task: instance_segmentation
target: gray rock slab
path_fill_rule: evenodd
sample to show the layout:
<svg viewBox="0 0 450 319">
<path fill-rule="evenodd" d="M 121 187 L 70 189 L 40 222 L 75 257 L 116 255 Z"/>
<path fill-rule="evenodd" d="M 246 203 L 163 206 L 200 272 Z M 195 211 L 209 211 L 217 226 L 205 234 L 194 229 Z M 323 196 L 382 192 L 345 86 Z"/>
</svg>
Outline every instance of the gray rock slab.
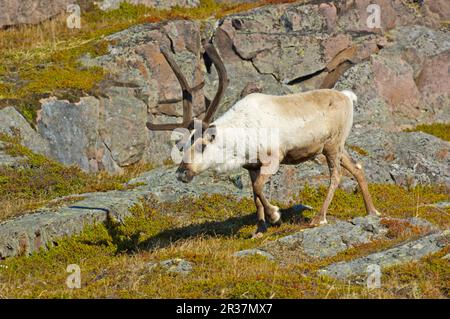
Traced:
<svg viewBox="0 0 450 319">
<path fill-rule="evenodd" d="M 243 250 L 235 253 L 234 256 L 239 257 L 253 256 L 256 255 L 262 256 L 270 260 L 274 260 L 276 258 L 269 253 L 265 251 L 258 249 L 250 249 L 246 250 Z"/>
<path fill-rule="evenodd" d="M 306 229 L 300 232 L 287 236 L 281 238 L 267 245 L 269 253 L 273 250 L 269 247 L 275 248 L 274 253 L 280 246 L 287 247 L 291 247 L 299 253 L 303 253 L 312 258 L 321 258 L 334 256 L 340 252 L 357 245 L 367 243 L 383 235 L 386 231 L 385 227 L 380 224 L 380 217 L 366 216 L 368 217 L 358 217 L 349 222 L 343 221 L 339 221 L 322 226 Z"/>
<path fill-rule="evenodd" d="M 237 196 L 238 198 L 251 196 L 251 188 L 247 187 L 242 187 L 236 184 L 236 180 L 226 175 L 217 175 L 211 172 L 206 172 L 195 177 L 192 182 L 186 184 L 177 180 L 175 175 L 176 167 L 169 168 L 158 168 L 144 174 L 139 177 L 132 180 L 128 183 L 131 185 L 138 183 L 144 183 L 151 190 L 151 194 L 161 201 L 173 201 L 185 196 L 200 196 L 204 194 L 229 194 Z"/>
<path fill-rule="evenodd" d="M 172 258 L 174 259 L 170 259 L 159 262 L 151 262 L 147 264 L 148 268 L 152 270 L 159 266 L 166 270 L 166 271 L 170 273 L 174 273 L 184 275 L 186 275 L 192 272 L 194 264 L 190 262 L 180 258 Z"/>
<path fill-rule="evenodd" d="M 46 249 L 52 246 L 54 241 L 62 237 L 72 235 L 81 232 L 85 226 L 103 222 L 109 218 L 121 220 L 125 217 L 130 215 L 129 209 L 133 206 L 138 203 L 140 198 L 144 196 L 148 191 L 145 187 L 138 187 L 132 190 L 82 194 L 78 195 L 83 199 L 70 205 L 58 208 L 44 209 L 0 223 L 0 259 L 21 255 L 28 255 L 41 249 Z"/>
<path fill-rule="evenodd" d="M 22 144 L 37 153 L 45 155 L 50 155 L 48 142 L 44 139 L 35 131 L 21 114 L 13 107 L 7 107 L 0 110 L 0 132 L 11 136 L 12 135 L 19 134 Z"/>
<path fill-rule="evenodd" d="M 328 276 L 339 279 L 345 279 L 350 277 L 364 274 L 370 265 L 378 265 L 382 269 L 384 268 L 418 260 L 427 255 L 437 252 L 449 244 L 450 237 L 450 233 L 448 230 L 443 232 L 432 234 L 410 242 L 373 254 L 346 262 L 342 262 L 334 263 L 320 270 L 319 269 L 319 274 Z"/>
</svg>

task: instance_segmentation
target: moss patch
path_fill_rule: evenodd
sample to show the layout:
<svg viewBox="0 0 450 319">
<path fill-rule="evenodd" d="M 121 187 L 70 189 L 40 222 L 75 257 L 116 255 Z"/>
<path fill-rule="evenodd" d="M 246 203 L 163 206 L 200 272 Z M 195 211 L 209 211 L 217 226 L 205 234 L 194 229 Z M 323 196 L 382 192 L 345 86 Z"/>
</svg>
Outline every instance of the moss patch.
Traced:
<svg viewBox="0 0 450 319">
<path fill-rule="evenodd" d="M 431 124 L 422 124 L 417 126 L 413 129 L 409 129 L 405 131 L 407 132 L 415 132 L 419 131 L 436 136 L 437 137 L 446 141 L 450 141 L 450 123 L 435 123 Z"/>
<path fill-rule="evenodd" d="M 367 156 L 369 155 L 368 151 L 356 145 L 347 145 L 348 148 L 359 154 L 363 156 Z"/>
</svg>

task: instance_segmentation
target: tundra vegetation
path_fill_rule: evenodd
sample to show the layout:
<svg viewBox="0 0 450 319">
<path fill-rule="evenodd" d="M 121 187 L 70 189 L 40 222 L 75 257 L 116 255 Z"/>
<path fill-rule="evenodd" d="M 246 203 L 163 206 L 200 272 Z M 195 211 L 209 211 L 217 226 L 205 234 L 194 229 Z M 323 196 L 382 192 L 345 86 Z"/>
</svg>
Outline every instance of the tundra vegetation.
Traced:
<svg viewBox="0 0 450 319">
<path fill-rule="evenodd" d="M 449 188 L 441 185 L 406 187 L 388 184 L 369 184 L 375 205 L 384 215 L 384 223 L 389 229 L 389 238 L 354 247 L 333 257 L 292 264 L 281 264 L 259 256 L 241 258 L 233 256 L 236 251 L 259 247 L 264 243 L 306 228 L 311 218 L 320 208 L 326 195 L 326 187 L 313 188 L 307 185 L 287 203 L 274 203 L 283 209 L 283 223 L 277 227 L 270 227 L 264 237 L 250 240 L 254 227 L 254 204 L 251 198 L 238 199 L 227 195 L 204 195 L 198 198 L 180 198 L 177 202 L 161 203 L 149 198 L 132 208 L 133 215 L 120 223 L 114 220 L 87 227 L 81 234 L 56 241 L 53 248 L 28 257 L 20 256 L 0 261 L 0 298 L 128 298 L 394 298 L 449 298 L 450 268 L 448 264 L 449 247 L 416 262 L 383 269 L 381 289 L 369 289 L 365 286 L 318 276 L 317 270 L 334 262 L 352 259 L 385 249 L 417 235 L 404 224 L 391 221 L 389 217 L 420 217 L 446 230 L 450 225 L 450 207 L 434 205 L 440 202 L 450 201 Z M 102 55 L 108 47 L 105 36 L 145 21 L 153 22 L 169 19 L 203 19 L 225 15 L 269 3 L 293 2 L 268 0 L 247 4 L 219 4 L 212 0 L 202 0 L 199 8 L 162 10 L 124 4 L 118 9 L 106 13 L 92 7 L 82 17 L 82 23 L 89 26 L 80 30 L 67 30 L 63 17 L 37 25 L 0 30 L 0 108 L 13 102 L 30 123 L 34 123 L 40 99 L 51 95 L 72 100 L 89 93 L 94 95 L 96 86 L 108 75 L 101 68 L 81 68 L 77 60 L 84 55 Z M 0 221 L 46 205 L 60 205 L 52 200 L 62 196 L 114 189 L 125 189 L 124 182 L 151 167 L 140 165 L 130 167 L 124 175 L 88 174 L 75 167 L 67 167 L 32 152 L 19 144 L 19 138 L 0 135 L 0 141 L 7 143 L 6 153 L 25 158 L 20 168 L 0 167 Z M 347 220 L 366 215 L 361 192 L 338 189 L 329 208 L 330 221 L 337 219 Z M 170 273 L 160 267 L 152 268 L 149 264 L 171 258 L 182 258 L 194 264 L 189 275 Z M 78 264 L 81 269 L 82 289 L 68 289 L 65 283 L 68 274 L 65 267 L 70 264 Z M 418 125 L 410 131 L 422 131 L 449 141 L 449 124 Z M 299 202 L 314 209 L 297 215 L 291 207 Z M 363 157 L 371 154 L 355 145 L 348 146 Z M 80 199 L 68 196 L 65 201 Z"/>
<path fill-rule="evenodd" d="M 427 133 L 435 136 L 447 141 L 450 141 L 450 123 L 433 123 L 431 124 L 422 124 L 415 127 L 416 128 L 405 130 L 408 132 L 414 132 L 419 131 Z"/>
<path fill-rule="evenodd" d="M 28 258 L 18 257 L 5 260 L 0 267 L 0 297 L 52 298 L 59 297 L 70 298 L 117 297 L 149 298 L 390 298 L 449 298 L 448 281 L 450 277 L 449 261 L 444 258 L 449 252 L 449 248 L 416 262 L 383 270 L 381 289 L 368 289 L 363 285 L 335 280 L 315 274 L 318 269 L 333 262 L 351 259 L 384 249 L 413 236 L 404 224 L 386 221 L 390 234 L 390 240 L 380 240 L 352 248 L 333 257 L 293 264 L 283 265 L 260 256 L 240 257 L 232 256 L 236 251 L 258 247 L 263 243 L 308 227 L 308 217 L 290 213 L 287 205 L 282 205 L 285 214 L 284 223 L 278 227 L 271 227 L 264 238 L 250 240 L 253 231 L 254 215 L 253 201 L 249 198 L 238 199 L 222 195 L 206 195 L 200 198 L 185 198 L 173 203 L 160 203 L 150 199 L 144 200 L 133 208 L 133 216 L 120 223 L 113 221 L 88 227 L 82 234 L 69 238 L 62 239 L 50 250 L 37 253 Z M 377 207 L 389 217 L 420 216 L 446 229 L 450 224 L 450 208 L 443 209 L 432 206 L 435 202 L 448 199 L 448 189 L 437 187 L 418 187 L 407 189 L 391 185 L 369 185 Z M 330 218 L 347 219 L 365 214 L 360 192 L 349 192 L 339 189 L 329 211 Z M 193 269 L 189 275 L 170 273 L 159 267 L 151 268 L 150 263 L 171 258 L 181 258 L 194 264 Z M 319 209 L 326 193 L 326 189 L 306 187 L 292 200 Z M 68 289 L 64 283 L 67 277 L 66 268 L 70 264 L 77 264 L 81 267 L 82 289 Z"/>
</svg>

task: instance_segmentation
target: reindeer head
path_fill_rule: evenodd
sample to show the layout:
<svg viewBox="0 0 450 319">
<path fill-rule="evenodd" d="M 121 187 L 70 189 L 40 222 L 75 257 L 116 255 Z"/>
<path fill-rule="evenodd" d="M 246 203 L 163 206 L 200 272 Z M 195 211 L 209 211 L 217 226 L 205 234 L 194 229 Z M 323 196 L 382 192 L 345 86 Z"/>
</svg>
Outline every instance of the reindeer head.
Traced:
<svg viewBox="0 0 450 319">
<path fill-rule="evenodd" d="M 147 123 L 147 128 L 151 130 L 161 130 L 165 131 L 174 130 L 178 128 L 184 128 L 190 131 L 189 137 L 182 143 L 177 143 L 177 145 L 183 145 L 184 153 L 183 158 L 177 170 L 177 179 L 184 182 L 191 182 L 193 177 L 208 168 L 207 161 L 197 161 L 205 151 L 215 140 L 216 132 L 214 125 L 210 125 L 228 84 L 227 72 L 223 63 L 218 53 L 212 44 L 204 43 L 204 48 L 207 55 L 214 65 L 217 70 L 219 78 L 219 84 L 217 92 L 211 103 L 207 107 L 206 114 L 202 120 L 193 118 L 192 95 L 193 92 L 203 87 L 203 83 L 195 87 L 190 87 L 186 79 L 170 53 L 166 48 L 161 47 L 161 51 L 177 78 L 182 89 L 183 105 L 183 123 L 159 124 Z"/>
</svg>

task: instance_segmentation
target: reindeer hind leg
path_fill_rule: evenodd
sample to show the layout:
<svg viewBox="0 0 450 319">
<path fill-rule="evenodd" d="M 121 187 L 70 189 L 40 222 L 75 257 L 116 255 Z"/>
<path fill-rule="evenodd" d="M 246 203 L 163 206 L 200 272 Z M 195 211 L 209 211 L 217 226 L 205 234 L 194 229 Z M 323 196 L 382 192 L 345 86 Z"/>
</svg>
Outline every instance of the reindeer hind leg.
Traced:
<svg viewBox="0 0 450 319">
<path fill-rule="evenodd" d="M 364 172 L 361 165 L 356 163 L 355 162 L 348 153 L 348 152 L 344 150 L 343 155 L 341 159 L 341 163 L 343 167 L 351 173 L 355 178 L 357 182 L 362 193 L 366 210 L 369 215 L 377 215 L 377 216 L 381 215 L 376 209 L 374 205 L 370 194 L 368 189 L 368 185 L 364 175 Z"/>
</svg>

